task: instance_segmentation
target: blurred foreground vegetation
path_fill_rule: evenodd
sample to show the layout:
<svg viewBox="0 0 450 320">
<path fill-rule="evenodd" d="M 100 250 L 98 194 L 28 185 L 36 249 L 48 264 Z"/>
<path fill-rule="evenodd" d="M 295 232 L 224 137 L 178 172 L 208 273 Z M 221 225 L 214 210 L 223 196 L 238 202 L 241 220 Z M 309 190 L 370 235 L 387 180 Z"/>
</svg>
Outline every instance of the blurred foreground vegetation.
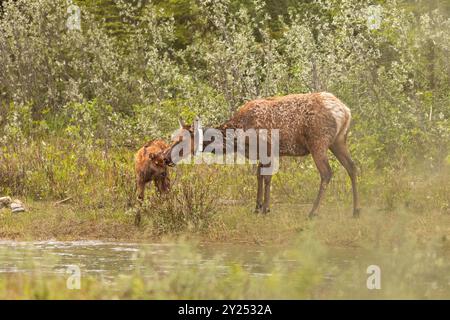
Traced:
<svg viewBox="0 0 450 320">
<path fill-rule="evenodd" d="M 446 257 L 449 249 L 447 242 L 431 242 L 424 246 L 410 238 L 402 237 L 389 254 L 383 249 L 343 251 L 338 254 L 325 247 L 316 240 L 312 232 L 307 232 L 296 240 L 293 246 L 279 250 L 276 255 L 259 254 L 254 262 L 259 265 L 260 272 L 251 271 L 250 267 L 237 257 L 227 259 L 218 251 L 214 258 L 206 258 L 195 244 L 183 243 L 171 249 L 166 261 L 174 261 L 169 270 L 162 268 L 151 251 L 140 251 L 133 261 L 134 271 L 107 279 L 81 273 L 81 288 L 70 290 L 67 286 L 69 275 L 62 273 L 58 274 L 49 274 L 40 266 L 47 264 L 64 269 L 55 257 L 49 256 L 35 262 L 31 259 L 25 260 L 28 264 L 28 273 L 3 273 L 0 279 L 0 299 L 339 299 L 447 299 L 449 292 L 449 261 Z M 374 264 L 381 268 L 381 290 L 367 290 L 368 266 Z"/>
</svg>

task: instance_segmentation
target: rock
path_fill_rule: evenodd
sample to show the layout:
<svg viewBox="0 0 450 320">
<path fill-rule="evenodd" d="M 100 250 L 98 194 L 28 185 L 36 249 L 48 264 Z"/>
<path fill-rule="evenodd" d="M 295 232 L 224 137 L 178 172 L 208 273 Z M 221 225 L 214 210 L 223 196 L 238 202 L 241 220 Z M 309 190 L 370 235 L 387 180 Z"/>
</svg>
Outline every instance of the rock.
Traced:
<svg viewBox="0 0 450 320">
<path fill-rule="evenodd" d="M 9 197 L 7 196 L 5 197 L 0 197 L 0 209 L 9 206 L 13 213 L 17 213 L 26 211 L 26 210 L 22 202 L 19 200 L 17 199 L 13 200 Z"/>
<path fill-rule="evenodd" d="M 4 207 L 6 207 L 10 205 L 12 201 L 10 197 L 0 197 L 0 209 Z"/>
<path fill-rule="evenodd" d="M 10 207 L 13 213 L 17 213 L 26 211 L 23 204 L 20 200 L 16 199 L 10 204 Z"/>
</svg>

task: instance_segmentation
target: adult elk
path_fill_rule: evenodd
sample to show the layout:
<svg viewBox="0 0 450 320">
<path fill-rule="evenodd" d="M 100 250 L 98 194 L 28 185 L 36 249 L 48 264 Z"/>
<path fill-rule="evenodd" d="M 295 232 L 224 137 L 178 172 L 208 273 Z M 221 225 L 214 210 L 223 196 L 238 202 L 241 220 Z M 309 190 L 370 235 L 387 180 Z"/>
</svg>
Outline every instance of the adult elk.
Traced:
<svg viewBox="0 0 450 320">
<path fill-rule="evenodd" d="M 351 179 L 353 195 L 353 214 L 356 218 L 360 213 L 357 189 L 357 171 L 354 163 L 351 158 L 347 145 L 347 137 L 351 119 L 350 109 L 331 93 L 321 92 L 306 94 L 294 94 L 285 96 L 254 100 L 246 103 L 234 114 L 232 118 L 217 128 L 223 132 L 227 129 L 241 129 L 245 130 L 252 129 L 279 129 L 279 156 L 304 156 L 311 154 L 319 172 L 321 180 L 319 190 L 309 215 L 311 217 L 315 216 L 322 198 L 332 176 L 332 172 L 328 159 L 327 152 L 329 148 L 346 170 Z M 271 175 L 261 175 L 261 162 L 258 166 L 257 178 L 258 184 L 256 204 L 256 211 L 265 213 L 269 211 Z M 172 156 L 172 149 L 182 141 L 182 134 L 174 137 L 174 141 L 165 154 L 166 164 L 173 165 Z M 180 127 L 193 133 L 193 127 L 180 122 Z M 195 135 L 191 134 L 191 146 Z M 264 189 L 264 203 L 263 200 L 263 187 Z M 194 149 L 190 148 L 192 154 Z"/>
</svg>

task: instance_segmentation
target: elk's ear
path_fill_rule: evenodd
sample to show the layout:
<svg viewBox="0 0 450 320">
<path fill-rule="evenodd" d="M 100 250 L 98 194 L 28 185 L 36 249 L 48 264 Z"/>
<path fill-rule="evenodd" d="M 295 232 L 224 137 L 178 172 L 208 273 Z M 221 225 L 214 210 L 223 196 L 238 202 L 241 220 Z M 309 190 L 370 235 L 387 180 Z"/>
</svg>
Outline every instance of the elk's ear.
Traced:
<svg viewBox="0 0 450 320">
<path fill-rule="evenodd" d="M 193 125 L 193 126 L 196 131 L 200 126 L 201 122 L 199 117 L 197 115 L 194 120 Z"/>
<path fill-rule="evenodd" d="M 196 154 L 203 151 L 203 130 L 201 126 L 201 122 L 199 117 L 197 116 L 194 121 L 193 129 L 195 141 L 194 139 L 194 150 Z"/>
<path fill-rule="evenodd" d="M 200 117 L 196 116 L 194 120 L 193 125 L 194 129 L 197 130 L 201 129 L 201 121 Z"/>
<path fill-rule="evenodd" d="M 185 125 L 183 120 L 180 116 L 178 119 L 178 120 L 180 128 L 181 129 L 183 129 L 184 125 Z"/>
</svg>

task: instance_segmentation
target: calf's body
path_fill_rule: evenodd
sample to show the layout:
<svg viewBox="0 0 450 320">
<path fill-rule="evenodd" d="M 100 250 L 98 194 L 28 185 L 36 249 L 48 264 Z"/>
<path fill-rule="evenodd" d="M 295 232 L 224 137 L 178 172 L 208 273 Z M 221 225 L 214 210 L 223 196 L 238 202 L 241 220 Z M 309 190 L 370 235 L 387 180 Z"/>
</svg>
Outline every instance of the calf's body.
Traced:
<svg viewBox="0 0 450 320">
<path fill-rule="evenodd" d="M 149 142 L 139 149 L 135 156 L 135 162 L 136 184 L 139 201 L 143 201 L 145 192 L 145 188 L 147 184 L 153 181 L 158 192 L 166 192 L 169 190 L 170 182 L 167 170 L 167 166 L 164 162 L 163 152 L 169 147 L 163 140 L 154 140 Z"/>
<path fill-rule="evenodd" d="M 135 163 L 136 185 L 138 199 L 141 204 L 144 199 L 146 185 L 153 181 L 158 192 L 160 193 L 167 192 L 170 187 L 170 182 L 167 170 L 167 166 L 164 160 L 164 152 L 169 146 L 162 140 L 154 140 L 147 143 L 141 148 L 137 152 L 135 155 Z M 141 212 L 138 210 L 135 217 L 135 225 L 139 227 L 141 220 Z"/>
</svg>

